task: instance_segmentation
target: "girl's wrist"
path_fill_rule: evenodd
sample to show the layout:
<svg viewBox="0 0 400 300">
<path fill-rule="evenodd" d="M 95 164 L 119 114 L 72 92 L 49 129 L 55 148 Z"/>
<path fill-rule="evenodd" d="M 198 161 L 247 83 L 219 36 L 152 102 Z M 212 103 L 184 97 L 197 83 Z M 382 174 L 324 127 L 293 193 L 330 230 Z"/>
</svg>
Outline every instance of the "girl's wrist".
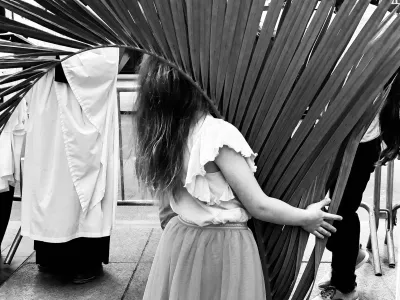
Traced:
<svg viewBox="0 0 400 300">
<path fill-rule="evenodd" d="M 299 220 L 300 222 L 299 226 L 307 226 L 309 224 L 311 217 L 311 216 L 310 212 L 306 209 L 298 209 L 300 210 L 299 214 L 300 214 Z"/>
</svg>

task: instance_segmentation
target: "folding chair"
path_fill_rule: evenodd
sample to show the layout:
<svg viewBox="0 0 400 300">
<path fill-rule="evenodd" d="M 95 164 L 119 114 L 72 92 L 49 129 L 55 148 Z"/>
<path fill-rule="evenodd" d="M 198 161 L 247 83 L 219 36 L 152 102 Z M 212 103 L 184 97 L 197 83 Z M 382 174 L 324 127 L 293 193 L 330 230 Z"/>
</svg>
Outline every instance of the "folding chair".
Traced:
<svg viewBox="0 0 400 300">
<path fill-rule="evenodd" d="M 387 170 L 386 201 L 386 208 L 380 208 L 381 173 L 381 166 L 376 167 L 375 172 L 374 195 L 374 200 L 372 206 L 367 205 L 365 202 L 360 205 L 369 212 L 370 237 L 367 245 L 367 249 L 371 250 L 373 255 L 373 262 L 376 276 L 380 276 L 382 275 L 377 234 L 380 219 L 386 219 L 386 232 L 385 243 L 387 247 L 389 265 L 390 269 L 395 267 L 394 241 L 393 236 L 393 229 L 397 219 L 396 217 L 397 211 L 400 207 L 400 204 L 393 206 L 393 191 L 394 169 L 394 162 L 392 161 L 388 163 Z"/>
</svg>

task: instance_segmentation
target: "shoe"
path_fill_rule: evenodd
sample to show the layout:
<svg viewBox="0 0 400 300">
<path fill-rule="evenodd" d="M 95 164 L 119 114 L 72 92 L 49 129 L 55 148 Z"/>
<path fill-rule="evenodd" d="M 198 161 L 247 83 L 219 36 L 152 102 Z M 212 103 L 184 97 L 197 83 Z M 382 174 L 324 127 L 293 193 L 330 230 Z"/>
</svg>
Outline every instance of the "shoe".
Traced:
<svg viewBox="0 0 400 300">
<path fill-rule="evenodd" d="M 352 292 L 345 294 L 342 293 L 334 287 L 330 286 L 321 291 L 321 294 L 316 297 L 312 299 L 315 300 L 359 300 L 359 298 L 357 290 L 355 288 Z"/>
<path fill-rule="evenodd" d="M 355 269 L 357 270 L 359 268 L 368 261 L 370 256 L 369 255 L 368 251 L 365 250 L 360 248 L 358 253 L 358 257 L 357 257 Z"/>
<path fill-rule="evenodd" d="M 93 280 L 97 277 L 103 273 L 103 269 L 102 265 L 98 266 L 85 269 L 83 269 L 75 274 L 73 277 L 72 282 L 75 284 L 84 284 L 89 282 Z"/>
<path fill-rule="evenodd" d="M 44 265 L 38 264 L 38 271 L 44 273 L 53 273 L 54 271 L 54 269 L 48 266 Z"/>
<path fill-rule="evenodd" d="M 369 260 L 369 254 L 367 251 L 360 248 L 358 253 L 358 257 L 357 257 L 355 269 L 357 270 L 358 269 Z M 322 290 L 330 286 L 331 286 L 331 273 L 328 273 L 322 278 L 318 284 L 318 288 Z"/>
</svg>

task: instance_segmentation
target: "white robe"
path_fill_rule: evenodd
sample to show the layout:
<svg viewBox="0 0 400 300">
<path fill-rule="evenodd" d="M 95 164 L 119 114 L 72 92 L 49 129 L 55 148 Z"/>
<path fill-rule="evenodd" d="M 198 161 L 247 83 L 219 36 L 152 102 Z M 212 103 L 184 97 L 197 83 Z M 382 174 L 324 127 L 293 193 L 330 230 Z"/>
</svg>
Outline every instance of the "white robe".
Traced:
<svg viewBox="0 0 400 300">
<path fill-rule="evenodd" d="M 78 237 L 102 237 L 110 235 L 114 220 L 118 188 L 119 144 L 116 86 L 119 58 L 119 50 L 115 48 L 104 48 L 81 53 L 63 62 L 62 66 L 69 84 L 54 82 L 55 71 L 51 69 L 33 88 L 26 97 L 29 109 L 29 118 L 27 124 L 27 135 L 24 168 L 24 183 L 22 199 L 22 235 L 41 241 L 55 243 L 62 243 Z"/>
<path fill-rule="evenodd" d="M 24 124 L 26 119 L 26 104 L 24 100 L 22 100 L 15 110 L 11 117 L 5 126 L 0 136 L 0 193 L 9 191 L 9 185 L 16 187 L 15 192 L 15 196 L 20 196 L 19 183 L 20 185 L 20 166 L 21 154 L 25 133 L 25 128 Z"/>
</svg>

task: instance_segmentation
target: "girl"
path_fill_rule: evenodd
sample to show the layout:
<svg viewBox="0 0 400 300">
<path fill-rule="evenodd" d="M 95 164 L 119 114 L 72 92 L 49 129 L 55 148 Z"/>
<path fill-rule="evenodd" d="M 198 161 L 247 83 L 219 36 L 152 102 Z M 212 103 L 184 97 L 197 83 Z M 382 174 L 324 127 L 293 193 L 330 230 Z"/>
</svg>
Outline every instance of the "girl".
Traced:
<svg viewBox="0 0 400 300">
<path fill-rule="evenodd" d="M 311 205 L 305 210 L 296 208 L 264 194 L 253 174 L 256 170 L 254 162 L 255 155 L 241 134 L 233 125 L 212 116 L 209 104 L 177 71 L 153 57 L 145 55 L 140 67 L 140 88 L 138 100 L 137 145 L 136 169 L 139 180 L 149 187 L 158 198 L 169 202 L 174 212 L 178 215 L 170 220 L 162 235 L 148 280 L 143 300 L 176 299 L 247 299 L 258 300 L 265 299 L 265 290 L 260 258 L 254 238 L 246 223 L 252 217 L 269 222 L 299 226 L 318 237 L 328 236 L 336 229 L 325 220 L 340 220 L 341 217 L 323 212 L 321 208 L 329 204 L 329 198 Z"/>
</svg>

